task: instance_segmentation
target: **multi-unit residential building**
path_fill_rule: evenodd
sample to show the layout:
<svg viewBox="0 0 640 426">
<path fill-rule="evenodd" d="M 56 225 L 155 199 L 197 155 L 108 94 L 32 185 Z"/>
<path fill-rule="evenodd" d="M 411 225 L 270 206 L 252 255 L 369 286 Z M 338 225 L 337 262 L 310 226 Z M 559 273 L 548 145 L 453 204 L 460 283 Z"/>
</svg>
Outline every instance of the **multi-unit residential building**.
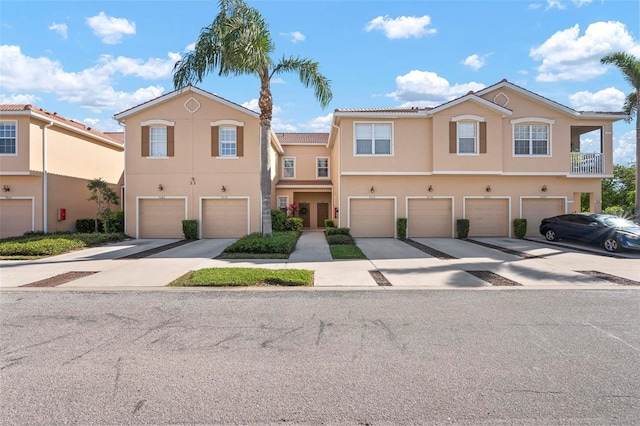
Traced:
<svg viewBox="0 0 640 426">
<path fill-rule="evenodd" d="M 332 218 L 337 226 L 349 227 L 355 237 L 395 237 L 398 218 L 407 218 L 407 237 L 456 237 L 456 219 L 470 219 L 470 236 L 511 236 L 513 219 L 524 218 L 528 220 L 528 235 L 536 235 L 541 218 L 580 210 L 585 198 L 592 213 L 601 211 L 601 179 L 613 176 L 612 124 L 627 117 L 621 112 L 579 112 L 504 80 L 477 92 L 472 92 L 438 106 L 374 109 L 335 109 L 330 133 L 270 133 L 270 158 L 272 185 L 272 208 L 286 209 L 295 203 L 306 228 L 323 228 L 325 219 Z M 182 238 L 182 219 L 197 219 L 201 238 L 238 237 L 261 230 L 260 131 L 259 113 L 193 86 L 187 86 L 114 115 L 124 127 L 124 178 L 123 187 L 126 233 L 137 238 Z M 122 142 L 117 134 L 105 134 L 30 106 L 3 106 L 0 118 L 0 186 L 4 187 L 1 199 L 3 229 L 57 231 L 70 228 L 56 213 L 76 200 L 86 200 L 86 178 L 102 177 L 116 184 L 122 171 Z M 89 211 L 67 207 L 67 217 L 90 216 Z"/>
<path fill-rule="evenodd" d="M 541 218 L 581 210 L 581 197 L 588 197 L 591 212 L 601 211 L 601 179 L 613 175 L 612 146 L 612 123 L 627 117 L 622 113 L 576 111 L 504 80 L 499 83 L 432 108 L 362 109 L 335 110 L 328 146 L 331 152 L 333 192 L 332 206 L 339 210 L 338 221 L 340 225 L 350 227 L 353 235 L 360 237 L 394 237 L 396 218 L 408 218 L 407 237 L 455 237 L 455 219 L 466 218 L 470 220 L 470 236 L 512 236 L 512 219 L 525 218 L 528 223 L 527 235 L 536 235 Z M 595 142 L 595 152 L 584 152 L 583 134 Z"/>
<path fill-rule="evenodd" d="M 87 199 L 90 195 L 86 185 L 90 179 L 101 178 L 113 186 L 119 192 L 123 178 L 124 145 L 122 133 L 105 133 L 32 105 L 0 105 L 0 238 L 15 236 L 34 231 L 53 232 L 74 231 L 77 219 L 96 217 L 96 203 Z"/>
</svg>

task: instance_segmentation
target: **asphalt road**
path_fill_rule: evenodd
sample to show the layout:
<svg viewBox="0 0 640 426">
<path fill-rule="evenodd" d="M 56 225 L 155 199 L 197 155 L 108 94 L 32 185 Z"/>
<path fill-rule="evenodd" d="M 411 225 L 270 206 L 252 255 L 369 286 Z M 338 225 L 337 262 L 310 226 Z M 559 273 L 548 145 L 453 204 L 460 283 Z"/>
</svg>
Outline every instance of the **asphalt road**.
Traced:
<svg viewBox="0 0 640 426">
<path fill-rule="evenodd" d="M 578 424 L 583 425 L 640 424 L 640 292 L 635 290 L 519 291 L 327 291 L 305 290 L 273 291 L 164 291 L 144 292 L 13 291 L 0 293 L 0 344 L 1 423 L 9 425 L 100 424 Z"/>
</svg>

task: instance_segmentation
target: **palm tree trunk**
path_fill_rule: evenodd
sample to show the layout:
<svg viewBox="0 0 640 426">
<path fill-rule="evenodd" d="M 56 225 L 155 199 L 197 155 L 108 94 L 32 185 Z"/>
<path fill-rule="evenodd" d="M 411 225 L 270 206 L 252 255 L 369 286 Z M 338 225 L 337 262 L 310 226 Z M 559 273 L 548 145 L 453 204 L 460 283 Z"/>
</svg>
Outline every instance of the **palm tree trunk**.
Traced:
<svg viewBox="0 0 640 426">
<path fill-rule="evenodd" d="M 269 157 L 270 125 L 270 121 L 261 120 L 261 135 L 260 139 L 261 165 L 261 193 L 262 197 L 261 204 L 262 230 L 262 234 L 269 237 L 272 236 L 271 205 L 271 165 Z"/>
</svg>

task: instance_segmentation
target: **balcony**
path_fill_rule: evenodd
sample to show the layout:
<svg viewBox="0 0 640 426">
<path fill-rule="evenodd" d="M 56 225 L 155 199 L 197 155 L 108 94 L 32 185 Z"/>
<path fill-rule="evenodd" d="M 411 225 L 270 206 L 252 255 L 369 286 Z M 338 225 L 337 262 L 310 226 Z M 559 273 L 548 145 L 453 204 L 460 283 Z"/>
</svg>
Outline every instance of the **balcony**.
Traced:
<svg viewBox="0 0 640 426">
<path fill-rule="evenodd" d="M 571 152 L 571 165 L 570 172 L 571 174 L 586 175 L 597 175 L 605 173 L 604 162 L 604 153 L 591 153 Z"/>
</svg>

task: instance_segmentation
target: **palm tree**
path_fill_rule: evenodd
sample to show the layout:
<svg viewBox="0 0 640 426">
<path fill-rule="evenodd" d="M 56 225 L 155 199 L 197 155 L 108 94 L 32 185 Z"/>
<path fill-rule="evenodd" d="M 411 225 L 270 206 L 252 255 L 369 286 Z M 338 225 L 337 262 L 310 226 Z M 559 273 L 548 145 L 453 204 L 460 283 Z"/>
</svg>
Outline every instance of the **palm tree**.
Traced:
<svg viewBox="0 0 640 426">
<path fill-rule="evenodd" d="M 636 218 L 640 218 L 640 174 L 638 170 L 640 166 L 640 65 L 640 60 L 633 55 L 623 52 L 614 52 L 601 58 L 601 63 L 606 64 L 612 64 L 619 68 L 623 74 L 626 81 L 632 86 L 634 91 L 627 95 L 623 109 L 629 116 L 628 122 L 632 116 L 636 115 L 636 156 L 635 203 L 635 214 Z"/>
<path fill-rule="evenodd" d="M 185 87 L 188 83 L 199 82 L 210 72 L 217 70 L 221 76 L 255 75 L 259 77 L 261 86 L 259 100 L 261 134 L 260 139 L 261 158 L 262 234 L 270 237 L 272 233 L 271 212 L 271 174 L 269 158 L 269 147 L 273 104 L 270 83 L 273 76 L 288 72 L 297 72 L 303 85 L 314 88 L 316 98 L 324 109 L 333 98 L 329 80 L 319 72 L 319 64 L 307 58 L 293 57 L 283 57 L 277 63 L 270 58 L 275 48 L 267 23 L 256 9 L 246 5 L 243 0 L 219 0 L 220 12 L 210 25 L 202 29 L 193 51 L 186 53 L 175 63 L 173 80 L 175 89 Z"/>
</svg>

